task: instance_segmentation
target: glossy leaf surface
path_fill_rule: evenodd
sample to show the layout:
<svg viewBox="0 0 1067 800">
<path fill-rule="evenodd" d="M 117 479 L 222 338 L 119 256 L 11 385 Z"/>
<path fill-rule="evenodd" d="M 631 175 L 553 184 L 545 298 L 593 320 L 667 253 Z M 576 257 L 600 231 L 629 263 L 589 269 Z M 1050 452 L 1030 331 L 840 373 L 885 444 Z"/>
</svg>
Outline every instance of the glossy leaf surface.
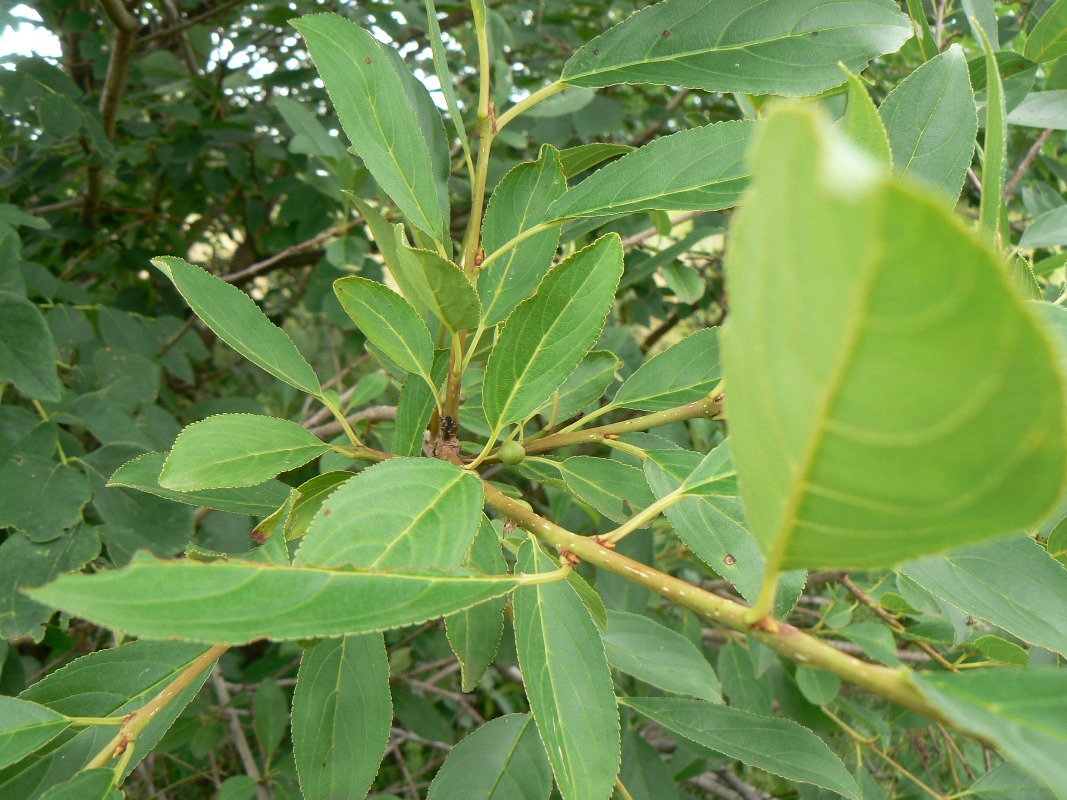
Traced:
<svg viewBox="0 0 1067 800">
<path fill-rule="evenodd" d="M 321 641 L 306 649 L 302 656 L 292 708 L 293 752 L 302 793 L 306 800 L 332 800 L 336 798 L 363 798 L 370 788 L 388 743 L 393 712 L 389 688 L 389 665 L 383 637 L 379 632 L 359 636 L 351 635 Z"/>
<path fill-rule="evenodd" d="M 462 564 L 479 525 L 484 497 L 481 483 L 474 475 L 447 462 L 435 459 L 391 459 L 361 472 L 334 491 L 324 502 L 294 559 L 297 565 L 350 566 L 371 570 L 432 567 L 443 570 L 455 569 Z"/>
<path fill-rule="evenodd" d="M 600 87 L 624 82 L 675 85 L 711 91 L 811 95 L 844 82 L 839 62 L 858 73 L 873 57 L 897 50 L 912 34 L 910 23 L 889 0 L 859 0 L 844 5 L 826 0 L 795 0 L 787 5 L 775 3 L 754 4 L 745 0 L 666 0 L 642 11 L 581 47 L 564 67 L 563 78 L 570 85 Z"/>
<path fill-rule="evenodd" d="M 525 587 L 514 595 L 516 645 L 527 697 L 563 800 L 607 800 L 611 795 L 620 761 L 620 738 L 619 717 L 609 669 L 599 634 L 582 601 L 566 581 Z M 550 572 L 556 567 L 539 549 L 526 544 L 520 552 L 519 567 L 527 572 Z"/>
<path fill-rule="evenodd" d="M 700 127 L 666 136 L 627 154 L 597 171 L 571 189 L 548 209 L 547 218 L 560 220 L 653 210 L 718 210 L 735 205 L 748 182 L 749 170 L 744 157 L 756 127 L 755 122 L 733 121 Z"/>
<path fill-rule="evenodd" d="M 325 452 L 331 448 L 298 423 L 272 417 L 248 414 L 226 414 L 208 418 L 185 428 L 176 441 L 159 477 L 160 485 L 166 489 L 185 491 L 253 486 L 264 482 L 281 473 L 302 465 Z"/>
<path fill-rule="evenodd" d="M 373 632 L 423 622 L 508 593 L 520 582 L 512 577 L 495 578 L 427 570 L 373 572 L 312 567 L 293 567 L 235 561 L 208 562 L 139 560 L 126 567 L 91 576 L 70 574 L 28 593 L 37 600 L 77 612 L 78 616 L 105 626 L 155 638 L 179 638 L 196 641 L 242 643 L 261 637 L 296 639 Z M 172 588 L 164 598 L 159 593 L 161 584 Z"/>
<path fill-rule="evenodd" d="M 314 14 L 291 22 L 305 40 L 320 75 L 328 90 L 346 134 L 372 175 L 412 223 L 441 243 L 447 242 L 447 205 L 442 209 L 426 139 L 421 134 L 420 123 L 405 87 L 404 78 L 382 44 L 357 24 L 335 14 Z"/>
<path fill-rule="evenodd" d="M 152 263 L 169 278 L 199 318 L 227 344 L 250 361 L 281 380 L 309 394 L 321 394 L 321 386 L 313 369 L 303 357 L 287 334 L 271 322 L 251 298 L 239 289 L 180 258 L 162 256 L 152 259 Z"/>
<path fill-rule="evenodd" d="M 621 239 L 610 233 L 569 257 L 549 272 L 534 295 L 519 305 L 500 330 L 495 347 L 489 359 L 483 383 L 483 406 L 490 425 L 497 430 L 534 412 L 570 375 L 598 339 L 623 270 Z"/>
<path fill-rule="evenodd" d="M 552 774 L 532 716 L 525 714 L 508 714 L 490 721 L 465 738 L 448 756 L 428 789 L 427 800 L 547 800 L 552 789 Z"/>
<path fill-rule="evenodd" d="M 885 99 L 880 108 L 892 149 L 894 167 L 903 174 L 923 180 L 941 189 L 954 200 L 959 196 L 974 151 L 978 120 L 965 57 L 960 45 L 953 45 L 946 51 L 918 68 L 895 88 Z"/>
<path fill-rule="evenodd" d="M 809 730 L 790 720 L 759 715 L 733 707 L 708 703 L 704 701 L 669 698 L 626 698 L 625 704 L 674 733 L 748 764 L 792 780 L 823 787 L 843 796 L 857 800 L 862 796 L 852 777 L 838 758 L 821 739 Z"/>
</svg>

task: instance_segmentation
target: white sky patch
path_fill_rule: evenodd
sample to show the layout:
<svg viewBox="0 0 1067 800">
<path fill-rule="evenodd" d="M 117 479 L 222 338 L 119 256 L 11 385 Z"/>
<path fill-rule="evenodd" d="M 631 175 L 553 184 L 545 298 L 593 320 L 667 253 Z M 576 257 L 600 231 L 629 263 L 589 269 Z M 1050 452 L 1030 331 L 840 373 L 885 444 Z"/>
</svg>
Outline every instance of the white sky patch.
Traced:
<svg viewBox="0 0 1067 800">
<path fill-rule="evenodd" d="M 30 21 L 6 27 L 0 33 L 0 58 L 12 55 L 54 57 L 62 56 L 59 38 L 32 22 L 41 22 L 41 17 L 33 10 L 23 4 L 12 9 L 12 16 Z"/>
</svg>

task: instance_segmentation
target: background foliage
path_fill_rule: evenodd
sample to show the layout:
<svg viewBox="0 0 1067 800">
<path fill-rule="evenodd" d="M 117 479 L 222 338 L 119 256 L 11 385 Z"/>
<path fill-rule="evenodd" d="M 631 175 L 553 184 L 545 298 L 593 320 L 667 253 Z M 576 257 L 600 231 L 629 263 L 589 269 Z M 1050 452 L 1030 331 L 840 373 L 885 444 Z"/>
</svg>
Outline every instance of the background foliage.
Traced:
<svg viewBox="0 0 1067 800">
<path fill-rule="evenodd" d="M 349 442 L 341 425 L 307 394 L 320 391 L 318 374 L 362 442 L 400 455 L 422 452 L 420 409 L 434 405 L 405 371 L 440 384 L 447 361 L 418 316 L 380 311 L 387 298 L 365 280 L 384 281 L 383 256 L 397 243 L 373 228 L 377 208 L 398 222 L 392 203 L 437 239 L 463 242 L 471 215 L 470 173 L 463 141 L 449 127 L 446 153 L 429 152 L 430 169 L 449 171 L 447 199 L 434 184 L 413 194 L 432 201 L 423 223 L 353 155 L 303 40 L 288 21 L 314 12 L 335 11 L 393 47 L 445 108 L 431 53 L 434 34 L 422 3 L 273 5 L 160 1 L 136 7 L 84 0 L 26 3 L 56 36 L 60 58 L 7 57 L 0 73 L 0 712 L 7 727 L 43 731 L 40 741 L 0 735 L 0 797 L 107 797 L 111 769 L 88 770 L 75 781 L 46 753 L 28 755 L 58 735 L 69 763 L 87 763 L 111 739 L 113 729 L 89 726 L 73 737 L 66 718 L 123 717 L 203 658 L 203 647 L 178 642 L 124 642 L 122 630 L 99 627 L 20 592 L 62 574 L 128 565 L 137 550 L 213 563 L 200 585 L 166 577 L 168 566 L 143 566 L 145 602 L 180 585 L 201 601 L 187 622 L 198 630 L 241 617 L 220 592 L 226 580 L 244 581 L 237 559 L 278 528 L 291 540 L 305 531 L 352 461 L 320 441 Z M 757 602 L 767 562 L 784 573 L 775 610 L 841 652 L 892 667 L 921 668 L 923 695 L 944 711 L 937 723 L 585 563 L 579 581 L 520 587 L 501 624 L 501 604 L 386 633 L 387 660 L 363 638 L 251 643 L 229 650 L 212 673 L 200 672 L 137 738 L 136 756 L 123 764 L 129 798 L 300 797 L 293 740 L 313 741 L 329 719 L 357 720 L 346 739 L 315 744 L 315 757 L 351 756 L 352 782 L 377 766 L 349 755 L 386 753 L 370 795 L 376 797 L 491 796 L 475 785 L 472 769 L 510 752 L 519 786 L 496 796 L 594 798 L 601 787 L 584 786 L 620 761 L 624 787 L 634 797 L 1063 797 L 1067 778 L 1049 753 L 1066 742 L 1067 693 L 1059 668 L 1067 651 L 1067 528 L 1058 512 L 1034 527 L 1026 495 L 1058 490 L 1054 447 L 1010 489 L 1019 504 L 976 502 L 937 548 L 972 539 L 976 532 L 1028 532 L 888 568 L 883 564 L 928 551 L 871 547 L 867 562 L 844 556 L 831 539 L 805 548 L 804 529 L 768 499 L 748 533 L 716 409 L 608 446 L 576 437 L 565 461 L 491 463 L 481 473 L 519 491 L 537 512 L 582 535 L 611 532 L 673 491 L 678 502 L 615 550 L 719 595 Z M 843 281 L 813 285 L 799 257 L 797 271 L 771 287 L 746 285 L 743 268 L 852 236 L 984 262 L 994 284 L 1000 262 L 937 210 L 917 209 L 915 196 L 886 189 L 881 219 L 872 200 L 824 206 L 825 222 L 796 197 L 818 200 L 819 137 L 807 138 L 802 121 L 765 150 L 764 181 L 775 181 L 739 222 L 734 204 L 749 172 L 719 176 L 714 186 L 667 203 L 640 197 L 626 174 L 589 173 L 608 158 L 663 140 L 645 153 L 654 173 L 731 145 L 747 152 L 752 120 L 765 117 L 773 99 L 761 95 L 817 92 L 844 80 L 797 75 L 795 86 L 737 64 L 744 78 L 716 79 L 714 87 L 619 85 L 597 88 L 580 58 L 566 69 L 575 86 L 534 106 L 498 133 L 486 177 L 489 189 L 522 180 L 513 194 L 555 204 L 564 254 L 603 258 L 625 248 L 625 272 L 589 271 L 619 291 L 596 345 L 555 401 L 510 394 L 532 355 L 509 343 L 511 362 L 481 350 L 465 375 L 459 440 L 472 457 L 494 431 L 538 412 L 547 426 L 587 411 L 600 425 L 703 400 L 719 384 L 718 339 L 708 328 L 735 325 L 725 358 L 761 364 L 759 355 L 786 346 L 798 317 L 814 330 L 833 330 L 820 299 L 842 291 Z M 920 34 L 823 95 L 821 105 L 875 159 L 958 199 L 957 215 L 1007 254 L 1016 294 L 1042 302 L 1052 331 L 1062 319 L 1066 238 L 1067 3 L 970 1 L 901 4 Z M 1014 392 L 982 395 L 981 386 L 928 388 L 929 352 L 896 342 L 869 344 L 870 353 L 907 352 L 918 366 L 914 383 L 851 389 L 898 393 L 890 407 L 947 414 L 968 398 L 978 409 L 965 430 L 978 477 L 983 460 L 1001 462 L 1021 434 L 1062 441 L 1062 408 L 1031 406 L 1026 399 L 1056 396 L 1029 314 L 1016 324 L 1027 356 L 990 359 L 978 372 L 999 375 Z M 500 112 L 559 75 L 581 46 L 635 11 L 633 3 L 549 1 L 487 4 L 491 100 Z M 597 745 L 618 734 L 562 727 L 561 752 L 582 753 L 587 769 L 547 762 L 530 715 L 566 717 L 566 710 L 528 704 L 521 679 L 546 649 L 559 655 L 542 680 L 559 683 L 589 656 L 559 632 L 573 626 L 576 640 L 603 638 L 614 686 L 605 679 L 582 688 L 594 705 L 623 693 L 621 756 Z M 436 6 L 458 105 L 471 133 L 478 128 L 478 49 L 470 5 L 440 1 Z M 405 292 L 419 311 L 429 306 L 450 330 L 499 323 L 538 283 L 518 288 L 487 270 L 478 286 L 482 316 L 470 319 L 468 298 Z M 267 435 L 285 452 L 261 466 L 262 476 L 221 481 L 176 457 L 162 462 L 183 428 L 189 450 L 223 443 L 236 450 Z M 212 319 L 212 309 L 196 308 L 203 274 L 161 254 L 180 255 L 249 294 L 315 370 L 306 371 L 283 338 L 228 348 L 259 319 L 251 302 Z M 470 564 L 489 574 L 504 573 L 499 534 L 512 524 L 480 522 L 482 485 L 465 476 L 440 501 L 449 519 L 473 519 Z M 799 384 L 769 365 L 767 376 L 737 383 L 730 432 L 754 453 L 767 445 L 765 418 L 746 419 L 768 386 Z M 419 507 L 420 489 L 387 463 L 365 472 L 351 506 Z M 350 682 L 389 680 L 390 695 L 336 706 L 315 675 Z M 489 255 L 514 236 L 513 209 L 489 203 L 482 242 Z M 391 564 L 386 550 L 358 556 L 378 567 L 454 567 L 468 558 L 467 548 Z M 1028 729 L 1004 737 L 1003 709 L 1037 720 L 1033 697 L 1051 716 L 1034 742 Z M 306 564 L 348 563 L 323 521 Z M 763 291 L 785 298 L 778 327 L 745 315 Z M 953 352 L 955 335 L 972 343 L 992 328 L 948 322 L 935 352 Z M 528 573 L 552 572 L 558 564 L 529 545 L 507 557 Z M 752 497 L 775 498 L 778 474 L 761 475 L 750 454 Z M 363 337 L 381 317 L 402 328 L 393 348 Z M 917 297 L 890 299 L 910 310 L 939 289 L 920 283 L 931 272 L 916 261 Z M 729 298 L 724 289 L 725 231 L 740 256 Z M 533 237 L 517 253 L 548 256 L 558 250 L 553 233 Z M 936 464 L 937 449 L 909 448 L 902 472 Z M 816 473 L 840 488 L 869 462 Z M 286 558 L 281 535 L 257 551 L 265 562 Z M 851 530 L 885 530 L 869 512 L 847 520 Z M 566 193 L 555 174 L 604 182 Z M 299 775 L 308 797 L 328 796 L 332 786 Z M 137 586 L 118 584 L 115 607 L 135 605 Z M 270 516 L 301 485 L 306 505 Z M 516 588 L 507 578 L 485 582 L 486 598 Z M 597 294 L 554 271 L 561 292 Z M 447 539 L 443 522 L 424 529 L 425 543 Z M 839 507 L 815 507 L 823 523 L 841 518 Z M 25 13 L 4 0 L 0 25 Z M 954 683 L 930 667 L 960 672 L 971 682 Z M 806 755 L 791 765 L 780 757 L 792 747 Z M 267 585 L 261 597 L 291 599 Z"/>
</svg>

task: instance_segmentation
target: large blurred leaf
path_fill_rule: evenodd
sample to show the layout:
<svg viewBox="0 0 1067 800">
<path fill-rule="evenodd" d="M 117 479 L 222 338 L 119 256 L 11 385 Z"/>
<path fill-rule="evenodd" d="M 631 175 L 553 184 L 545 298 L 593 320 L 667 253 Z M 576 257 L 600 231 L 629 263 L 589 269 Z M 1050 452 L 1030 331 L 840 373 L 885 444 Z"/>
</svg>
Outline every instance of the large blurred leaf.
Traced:
<svg viewBox="0 0 1067 800">
<path fill-rule="evenodd" d="M 579 597 L 566 581 L 523 587 L 514 596 L 516 647 L 528 699 L 563 800 L 609 800 L 620 764 L 620 736 L 619 719 L 607 659 L 596 627 Z M 519 553 L 519 567 L 528 572 L 549 572 L 556 567 L 534 544 L 526 544 Z"/>
<path fill-rule="evenodd" d="M 827 0 L 792 0 L 788 3 L 753 3 L 749 0 L 666 0 L 641 11 L 581 47 L 564 66 L 563 81 L 576 86 L 601 87 L 621 83 L 644 83 L 683 86 L 711 91 L 798 95 L 815 94 L 846 80 L 838 65 L 842 61 L 852 72 L 860 72 L 874 56 L 896 51 L 912 34 L 910 22 L 890 0 L 854 0 L 844 4 Z"/>
<path fill-rule="evenodd" d="M 819 737 L 809 730 L 790 720 L 758 715 L 741 709 L 694 699 L 650 698 L 625 698 L 624 703 L 670 731 L 730 757 L 793 781 L 814 784 L 855 800 L 863 797 L 854 780 L 839 759 Z"/>
<path fill-rule="evenodd" d="M 66 574 L 47 586 L 28 591 L 31 597 L 108 627 L 155 638 L 179 638 L 197 641 L 243 643 L 259 638 L 296 639 L 373 632 L 423 622 L 508 593 L 521 582 L 518 578 L 432 571 L 364 571 L 310 567 L 290 567 L 230 560 L 213 562 L 169 561 L 141 558 L 123 568 L 90 575 Z M 168 586 L 167 595 L 161 596 L 160 586 Z"/>
<path fill-rule="evenodd" d="M 727 267 L 731 306 L 724 347 L 734 459 L 749 520 L 771 569 L 880 566 L 1027 526 L 1048 513 L 1061 491 L 1065 472 L 1064 395 L 1057 356 L 1042 324 L 1014 293 L 1003 265 L 935 200 L 915 190 L 873 177 L 868 165 L 830 145 L 812 113 L 792 109 L 772 117 L 756 156 L 756 188 L 736 219 Z M 1002 422 L 990 428 L 989 414 Z"/>
<path fill-rule="evenodd" d="M 1047 669 L 1013 670 L 1007 669 L 989 669 L 960 674 L 915 673 L 914 680 L 923 694 L 959 727 L 990 742 L 1006 756 L 1060 796 L 1067 795 L 1067 762 L 1063 757 L 1067 743 L 1067 671 Z"/>
<path fill-rule="evenodd" d="M 26 298 L 12 292 L 0 291 L 0 380 L 0 385 L 10 381 L 20 393 L 27 397 L 47 401 L 59 401 L 61 386 L 58 378 L 55 349 L 51 332 L 38 308 Z"/>
<path fill-rule="evenodd" d="M 448 756 L 432 781 L 426 800 L 547 800 L 552 787 L 552 774 L 532 716 L 525 714 L 509 714 L 490 721 L 465 738 Z"/>
<path fill-rule="evenodd" d="M 955 43 L 946 51 L 921 66 L 894 88 L 881 104 L 880 113 L 889 136 L 895 168 L 903 174 L 922 179 L 942 189 L 954 200 L 959 196 L 974 150 L 978 119 L 965 56 L 961 47 Z"/>
<path fill-rule="evenodd" d="M 293 754 L 304 800 L 333 800 L 337 798 L 362 798 L 367 794 L 388 744 L 393 713 L 389 685 L 389 665 L 383 637 L 379 632 L 360 636 L 345 636 L 321 641 L 306 649 L 302 656 L 292 707 Z"/>
<path fill-rule="evenodd" d="M 487 366 L 483 386 L 483 404 L 487 419 L 495 431 L 536 411 L 566 379 L 598 339 L 623 271 L 622 244 L 617 234 L 609 234 L 570 256 L 548 273 L 535 294 L 518 306 L 501 329 Z"/>
<path fill-rule="evenodd" d="M 1027 535 L 1016 536 L 959 549 L 946 554 L 900 565 L 900 571 L 935 595 L 971 615 L 979 617 L 1005 630 L 1024 641 L 1051 649 L 1067 656 L 1067 569 Z"/>
<path fill-rule="evenodd" d="M 294 559 L 297 565 L 346 566 L 377 570 L 430 567 L 445 570 L 456 568 L 462 564 L 479 526 L 484 498 L 481 482 L 471 473 L 441 459 L 389 459 L 365 470 L 346 482 L 326 499 Z"/>
<path fill-rule="evenodd" d="M 253 300 L 239 289 L 178 257 L 163 256 L 152 259 L 153 264 L 170 279 L 200 319 L 224 341 L 247 359 L 276 377 L 309 394 L 320 394 L 322 390 L 316 374 L 286 333 L 269 321 Z"/>
<path fill-rule="evenodd" d="M 753 121 L 731 121 L 700 127 L 666 136 L 627 154 L 597 171 L 567 192 L 548 209 L 547 219 L 560 220 L 653 210 L 718 210 L 735 205 L 748 182 L 749 172 L 745 159 L 750 140 L 757 127 Z"/>
<path fill-rule="evenodd" d="M 331 449 L 328 445 L 297 423 L 268 416 L 248 414 L 224 414 L 211 417 L 186 427 L 177 438 L 159 477 L 159 483 L 165 489 L 185 491 L 253 486 L 264 482 L 281 473 L 300 466 Z"/>
<path fill-rule="evenodd" d="M 405 89 L 405 77 L 398 71 L 396 63 L 377 39 L 354 22 L 334 14 L 314 14 L 291 22 L 307 42 L 308 49 L 326 86 L 347 136 L 377 182 L 415 226 L 431 236 L 441 245 L 449 241 L 447 205 L 442 207 L 427 142 L 422 133 L 419 119 Z"/>
</svg>

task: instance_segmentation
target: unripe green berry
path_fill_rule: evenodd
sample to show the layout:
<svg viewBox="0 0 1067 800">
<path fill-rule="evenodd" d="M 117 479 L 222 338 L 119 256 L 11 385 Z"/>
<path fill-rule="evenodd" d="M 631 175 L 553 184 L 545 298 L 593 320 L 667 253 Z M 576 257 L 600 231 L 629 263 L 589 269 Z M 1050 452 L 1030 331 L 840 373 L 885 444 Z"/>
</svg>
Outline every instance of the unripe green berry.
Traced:
<svg viewBox="0 0 1067 800">
<path fill-rule="evenodd" d="M 526 452 L 523 446 L 516 441 L 507 441 L 501 447 L 499 453 L 499 457 L 502 462 L 509 465 L 516 465 L 522 462 L 526 456 Z"/>
</svg>

